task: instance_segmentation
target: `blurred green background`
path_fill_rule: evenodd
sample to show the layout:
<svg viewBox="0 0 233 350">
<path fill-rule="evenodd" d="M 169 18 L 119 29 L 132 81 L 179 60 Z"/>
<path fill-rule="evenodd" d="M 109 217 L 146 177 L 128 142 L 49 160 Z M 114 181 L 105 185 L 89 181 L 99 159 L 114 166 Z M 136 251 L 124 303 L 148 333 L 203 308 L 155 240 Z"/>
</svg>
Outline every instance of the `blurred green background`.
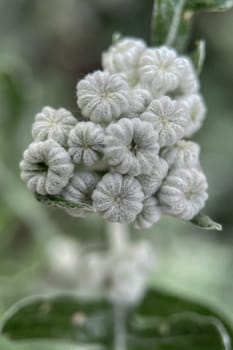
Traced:
<svg viewBox="0 0 233 350">
<path fill-rule="evenodd" d="M 46 247 L 50 239 L 56 235 L 65 234 L 88 243 L 102 245 L 105 241 L 103 221 L 94 216 L 89 220 L 76 220 L 57 210 L 43 207 L 34 199 L 20 179 L 18 165 L 23 151 L 31 141 L 30 131 L 34 116 L 44 105 L 50 105 L 56 108 L 62 106 L 76 113 L 75 87 L 77 80 L 89 72 L 99 68 L 101 52 L 110 45 L 113 32 L 119 31 L 126 35 L 142 37 L 148 41 L 150 34 L 150 20 L 153 0 L 55 0 L 39 1 L 20 0 L 14 1 L 0 0 L 0 257 L 0 315 L 15 301 L 28 295 L 41 293 L 60 286 L 53 284 L 53 279 L 47 262 Z M 208 106 L 208 114 L 203 129 L 194 137 L 202 146 L 202 164 L 209 181 L 209 200 L 205 211 L 217 221 L 223 224 L 224 230 L 220 232 L 201 231 L 190 224 L 170 218 L 165 218 L 151 230 L 140 232 L 132 232 L 132 237 L 152 240 L 158 257 L 158 269 L 152 277 L 151 283 L 164 287 L 171 291 L 208 301 L 227 312 L 233 318 L 233 221 L 232 217 L 233 195 L 233 100 L 232 96 L 233 76 L 232 62 L 233 58 L 233 11 L 221 14 L 201 14 L 195 17 L 192 37 L 192 41 L 203 37 L 207 42 L 207 59 L 201 79 L 202 83 L 202 90 Z"/>
</svg>

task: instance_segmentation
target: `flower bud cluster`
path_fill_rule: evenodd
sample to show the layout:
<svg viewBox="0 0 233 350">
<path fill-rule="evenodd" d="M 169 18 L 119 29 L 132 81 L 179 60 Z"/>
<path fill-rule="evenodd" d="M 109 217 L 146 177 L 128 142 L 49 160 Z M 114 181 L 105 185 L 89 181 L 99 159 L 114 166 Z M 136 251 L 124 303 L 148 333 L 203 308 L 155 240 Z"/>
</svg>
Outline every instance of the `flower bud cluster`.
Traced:
<svg viewBox="0 0 233 350">
<path fill-rule="evenodd" d="M 33 142 L 24 153 L 21 165 L 21 176 L 30 190 L 41 194 L 58 195 L 73 203 L 88 204 L 105 219 L 111 222 L 132 223 L 138 228 L 147 228 L 158 222 L 162 214 L 172 215 L 187 220 L 192 219 L 204 206 L 207 196 L 207 182 L 199 162 L 200 147 L 195 143 L 188 140 L 202 125 L 206 110 L 199 88 L 199 82 L 190 59 L 184 56 L 179 56 L 175 50 L 165 46 L 152 48 L 148 48 L 143 40 L 131 38 L 123 38 L 110 47 L 102 56 L 103 70 L 91 73 L 77 83 L 77 102 L 80 112 L 79 119 L 75 118 L 71 113 L 63 108 L 57 110 L 46 106 L 36 117 L 32 129 Z M 84 209 L 68 208 L 67 213 L 77 217 L 84 217 L 91 212 Z"/>
</svg>

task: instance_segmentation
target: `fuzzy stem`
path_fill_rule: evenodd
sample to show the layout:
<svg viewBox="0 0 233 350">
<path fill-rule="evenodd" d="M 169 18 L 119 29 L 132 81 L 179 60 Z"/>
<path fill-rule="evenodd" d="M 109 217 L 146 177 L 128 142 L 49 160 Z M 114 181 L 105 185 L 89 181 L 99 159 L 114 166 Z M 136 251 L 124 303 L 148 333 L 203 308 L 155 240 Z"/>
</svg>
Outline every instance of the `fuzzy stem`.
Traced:
<svg viewBox="0 0 233 350">
<path fill-rule="evenodd" d="M 126 310 L 125 306 L 119 303 L 113 303 L 114 315 L 114 350 L 127 350 L 126 339 Z M 127 226 L 122 224 L 116 223 L 107 223 L 107 233 L 109 241 L 110 248 L 112 252 L 120 252 L 125 249 L 128 243 L 128 237 Z"/>
<path fill-rule="evenodd" d="M 168 33 L 166 40 L 165 45 L 169 46 L 173 46 L 179 27 L 182 14 L 185 3 L 185 0 L 179 0 L 176 6 L 175 12 L 173 17 L 169 32 Z"/>
<path fill-rule="evenodd" d="M 110 249 L 113 251 L 117 251 L 117 252 L 121 251 L 127 246 L 128 242 L 128 237 L 127 226 L 122 224 L 116 223 L 111 223 L 107 222 L 107 233 L 109 241 Z"/>
<path fill-rule="evenodd" d="M 127 349 L 126 340 L 126 311 L 123 305 L 119 304 L 115 304 L 114 307 L 114 350 L 125 350 Z"/>
</svg>

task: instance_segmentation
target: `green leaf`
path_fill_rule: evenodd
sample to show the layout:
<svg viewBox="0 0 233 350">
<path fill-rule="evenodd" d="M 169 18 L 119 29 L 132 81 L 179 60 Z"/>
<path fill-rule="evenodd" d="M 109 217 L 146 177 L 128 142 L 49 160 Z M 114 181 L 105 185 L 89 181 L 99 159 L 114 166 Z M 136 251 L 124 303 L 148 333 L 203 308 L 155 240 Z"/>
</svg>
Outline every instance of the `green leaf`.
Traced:
<svg viewBox="0 0 233 350">
<path fill-rule="evenodd" d="M 129 312 L 127 319 L 127 349 L 132 350 L 208 350 L 231 350 L 231 343 L 233 338 L 232 325 L 218 312 L 209 307 L 154 289 L 148 292 L 140 304 Z M 87 301 L 69 296 L 58 296 L 54 297 L 44 297 L 30 298 L 18 303 L 7 312 L 2 321 L 1 328 L 2 333 L 8 340 L 9 344 L 14 344 L 8 339 L 19 340 L 15 344 L 19 344 L 23 341 L 35 342 L 40 350 L 44 350 L 37 345 L 49 340 L 55 344 L 58 340 L 77 343 L 77 349 L 84 350 L 83 345 L 94 346 L 103 344 L 108 348 L 112 347 L 113 333 L 113 317 L 111 304 L 103 301 Z M 12 350 L 27 350 L 27 347 L 23 348 L 8 347 Z M 61 350 L 54 345 L 50 350 Z M 5 346 L 3 350 L 8 350 Z"/>
<path fill-rule="evenodd" d="M 225 11 L 230 9 L 233 5 L 233 0 L 186 0 L 186 8 L 190 9 L 188 10 L 199 11 Z"/>
<path fill-rule="evenodd" d="M 204 40 L 200 40 L 195 42 L 196 47 L 195 49 L 190 56 L 193 63 L 195 69 L 198 75 L 200 75 L 201 72 L 204 64 L 206 53 L 206 47 L 205 42 Z"/>
<path fill-rule="evenodd" d="M 232 350 L 231 346 L 233 337 L 232 325 L 218 312 L 211 308 L 189 300 L 174 296 L 158 290 L 151 290 L 146 295 L 144 299 L 137 309 L 132 318 L 130 326 L 130 335 L 129 340 L 130 348 L 137 350 L 157 349 L 158 350 L 208 350 Z"/>
<path fill-rule="evenodd" d="M 1 323 L 1 333 L 8 338 L 15 340 L 32 339 L 61 339 L 85 344 L 108 343 L 112 337 L 112 309 L 111 305 L 103 301 L 89 301 L 74 297 L 61 295 L 53 297 L 42 297 L 28 298 L 14 305 L 4 316 Z"/>
<path fill-rule="evenodd" d="M 213 316 L 221 320 L 233 337 L 233 333 L 232 326 L 223 314 L 219 311 L 214 308 L 199 301 L 194 301 L 189 298 L 187 298 L 170 293 L 165 290 L 157 288 L 154 288 L 149 290 L 140 304 L 137 308 L 136 311 L 137 314 L 142 317 L 155 317 L 153 316 L 162 317 L 166 317 L 174 314 L 188 312 L 194 312 L 204 316 Z"/>
<path fill-rule="evenodd" d="M 204 214 L 199 213 L 199 214 L 192 219 L 191 222 L 192 223 L 197 226 L 203 229 L 210 230 L 214 230 L 221 231 L 222 229 L 222 225 L 214 221 L 208 216 Z"/>
<path fill-rule="evenodd" d="M 233 0 L 154 0 L 151 24 L 151 42 L 153 46 L 166 45 L 176 48 L 178 52 L 184 52 L 186 48 L 190 36 L 192 16 L 198 11 L 224 11 L 230 9 L 233 5 Z"/>
<path fill-rule="evenodd" d="M 157 45 L 161 45 L 165 42 L 166 38 L 167 37 L 171 19 L 174 13 L 174 9 L 175 5 L 173 0 L 164 0 L 166 1 L 159 0 L 155 0 L 154 2 L 152 14 L 151 27 L 151 44 L 157 46 Z"/>
<path fill-rule="evenodd" d="M 43 195 L 36 193 L 35 192 L 35 196 L 37 200 L 43 204 L 50 206 L 56 207 L 64 209 L 66 208 L 73 209 L 77 208 L 78 209 L 83 209 L 94 212 L 94 208 L 91 206 L 85 203 L 76 203 L 65 200 L 64 197 L 60 196 L 48 195 Z"/>
<path fill-rule="evenodd" d="M 153 9 L 151 25 L 151 39 L 152 45 L 158 46 L 164 44 L 175 47 L 178 51 L 183 52 L 187 44 L 190 34 L 191 26 L 192 12 L 184 10 L 185 0 L 155 0 Z"/>
<path fill-rule="evenodd" d="M 178 314 L 163 318 L 155 318 L 146 320 L 142 319 L 138 319 L 133 326 L 136 337 L 131 340 L 133 344 L 138 345 L 140 344 L 145 346 L 146 343 L 157 344 L 160 350 L 184 350 L 188 347 L 189 350 L 195 349 L 202 350 L 210 349 L 213 350 L 229 350 L 230 342 L 229 336 L 225 328 L 219 320 L 212 317 L 207 317 L 192 313 L 186 313 L 182 314 Z"/>
</svg>

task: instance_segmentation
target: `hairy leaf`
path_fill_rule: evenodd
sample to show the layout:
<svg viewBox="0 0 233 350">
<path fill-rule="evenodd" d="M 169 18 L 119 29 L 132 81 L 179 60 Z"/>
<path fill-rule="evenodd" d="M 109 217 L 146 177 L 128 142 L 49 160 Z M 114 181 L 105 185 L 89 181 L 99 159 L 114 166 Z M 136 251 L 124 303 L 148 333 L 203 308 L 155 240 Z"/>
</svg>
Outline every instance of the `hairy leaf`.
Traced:
<svg viewBox="0 0 233 350">
<path fill-rule="evenodd" d="M 171 295 L 164 291 L 154 290 L 150 290 L 146 295 L 144 299 L 135 312 L 132 317 L 130 327 L 130 336 L 129 340 L 130 348 L 134 349 L 147 350 L 154 348 L 160 350 L 208 350 L 231 350 L 232 341 L 233 337 L 232 326 L 220 313 L 209 307 L 189 300 L 184 298 Z"/>
<path fill-rule="evenodd" d="M 205 42 L 204 40 L 200 40 L 195 43 L 196 47 L 194 51 L 192 52 L 191 57 L 194 67 L 199 76 L 202 70 L 205 59 L 206 51 L 206 47 Z"/>
<path fill-rule="evenodd" d="M 183 0 L 155 0 L 153 9 L 151 27 L 151 41 L 153 45 L 158 46 L 164 44 L 175 47 L 179 51 L 183 51 L 187 43 L 190 33 L 191 25 L 192 13 L 188 11 L 184 11 L 184 7 L 185 1 Z"/>
<path fill-rule="evenodd" d="M 225 11 L 230 9 L 233 5 L 233 0 L 186 0 L 186 8 L 187 8 L 194 11 Z"/>
<path fill-rule="evenodd" d="M 192 219 L 191 222 L 192 223 L 197 226 L 203 229 L 210 230 L 214 230 L 221 231 L 222 229 L 222 225 L 214 221 L 208 216 L 204 214 L 199 213 L 199 214 Z"/>
<path fill-rule="evenodd" d="M 180 52 L 184 52 L 186 48 L 190 36 L 191 26 L 191 21 L 194 14 L 199 11 L 224 11 L 230 9 L 233 5 L 233 0 L 162 0 L 154 0 L 151 24 L 151 44 L 157 46 L 162 45 L 166 45 L 174 47 Z"/>
<path fill-rule="evenodd" d="M 106 349 L 101 346 L 97 345 L 82 345 L 70 344 L 66 342 L 61 341 L 41 340 L 37 340 L 21 341 L 19 342 L 15 341 L 11 341 L 7 339 L 4 337 L 0 337 L 0 349 L 3 350 L 65 350 L 102 350 Z"/>
<path fill-rule="evenodd" d="M 89 301 L 74 297 L 73 296 L 62 296 L 28 298 L 23 301 L 16 303 L 5 315 L 1 323 L 1 333 L 11 339 L 17 340 L 30 339 L 60 339 L 83 343 L 91 343 L 107 342 L 111 339 L 112 311 L 111 305 L 103 301 Z"/>
<path fill-rule="evenodd" d="M 231 350 L 229 336 L 225 328 L 219 320 L 211 317 L 205 317 L 194 313 L 186 314 L 179 314 L 169 317 L 152 319 L 145 321 L 138 319 L 134 326 L 135 327 L 136 337 L 131 340 L 134 349 L 141 349 L 141 345 L 144 349 L 148 349 L 156 344 L 159 350 L 186 350 L 188 346 L 188 350 L 204 350 L 208 349 L 215 350 Z"/>
<path fill-rule="evenodd" d="M 66 208 L 75 209 L 73 208 L 83 209 L 91 211 L 94 211 L 93 207 L 85 203 L 76 203 L 68 201 L 61 196 L 47 195 L 43 195 L 36 193 L 35 192 L 35 196 L 37 200 L 43 204 L 50 206 L 61 208 Z"/>
<path fill-rule="evenodd" d="M 127 318 L 127 349 L 138 350 L 147 350 L 151 349 L 160 350 L 231 350 L 233 336 L 232 325 L 220 313 L 209 307 L 202 304 L 171 295 L 163 291 L 152 289 L 145 296 L 140 305 L 131 310 Z M 94 349 L 97 344 L 106 346 L 111 348 L 113 339 L 113 317 L 111 305 L 103 301 L 87 301 L 69 296 L 46 297 L 30 298 L 18 303 L 7 312 L 2 321 L 1 330 L 4 336 L 11 339 L 24 341 L 29 340 L 41 344 L 49 340 L 55 342 L 59 339 L 66 342 L 77 342 L 77 349 L 85 349 L 82 345 L 88 345 L 87 349 Z M 14 350 L 13 346 L 8 348 Z"/>
</svg>

